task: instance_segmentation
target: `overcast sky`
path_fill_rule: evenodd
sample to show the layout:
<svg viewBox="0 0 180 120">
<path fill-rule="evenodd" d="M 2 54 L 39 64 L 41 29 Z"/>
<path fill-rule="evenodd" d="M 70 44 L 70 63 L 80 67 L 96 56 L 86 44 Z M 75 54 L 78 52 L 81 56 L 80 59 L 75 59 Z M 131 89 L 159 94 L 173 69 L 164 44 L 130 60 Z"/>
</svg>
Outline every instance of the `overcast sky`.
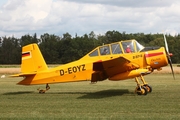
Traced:
<svg viewBox="0 0 180 120">
<path fill-rule="evenodd" d="M 53 34 L 61 36 L 63 34 L 67 32 L 73 36 L 77 33 L 78 36 L 81 36 L 87 33 L 88 34 L 93 31 L 97 34 L 103 34 L 110 30 L 115 30 L 121 32 L 125 31 L 127 33 L 160 33 L 164 31 L 173 35 L 179 33 L 180 33 L 180 0 L 0 0 L 0 36 L 11 36 L 20 37 L 23 35 L 28 34 L 32 35 L 37 32 L 37 35 L 41 35 L 45 33 Z"/>
</svg>

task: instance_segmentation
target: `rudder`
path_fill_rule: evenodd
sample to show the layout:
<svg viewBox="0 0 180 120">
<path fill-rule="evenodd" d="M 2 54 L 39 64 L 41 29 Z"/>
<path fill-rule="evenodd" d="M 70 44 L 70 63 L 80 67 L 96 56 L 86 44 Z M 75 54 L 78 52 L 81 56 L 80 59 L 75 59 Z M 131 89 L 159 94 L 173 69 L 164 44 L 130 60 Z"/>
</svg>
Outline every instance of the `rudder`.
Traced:
<svg viewBox="0 0 180 120">
<path fill-rule="evenodd" d="M 38 45 L 34 43 L 32 44 L 27 45 L 22 48 L 22 53 L 21 68 L 21 72 L 23 73 L 36 72 L 46 70 L 48 69 L 47 65 L 38 46 Z"/>
</svg>

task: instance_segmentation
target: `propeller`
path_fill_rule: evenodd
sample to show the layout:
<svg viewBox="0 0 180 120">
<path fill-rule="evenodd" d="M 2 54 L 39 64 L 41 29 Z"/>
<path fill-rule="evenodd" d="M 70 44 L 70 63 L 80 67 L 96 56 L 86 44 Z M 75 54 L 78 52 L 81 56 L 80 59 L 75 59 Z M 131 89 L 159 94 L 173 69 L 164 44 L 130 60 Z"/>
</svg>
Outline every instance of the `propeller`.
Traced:
<svg viewBox="0 0 180 120">
<path fill-rule="evenodd" d="M 165 35 L 166 34 L 163 34 L 164 36 L 165 47 L 168 60 L 168 61 L 170 65 L 173 76 L 173 77 L 175 81 L 174 71 L 172 65 L 172 61 L 171 60 L 169 51 L 167 41 Z"/>
</svg>

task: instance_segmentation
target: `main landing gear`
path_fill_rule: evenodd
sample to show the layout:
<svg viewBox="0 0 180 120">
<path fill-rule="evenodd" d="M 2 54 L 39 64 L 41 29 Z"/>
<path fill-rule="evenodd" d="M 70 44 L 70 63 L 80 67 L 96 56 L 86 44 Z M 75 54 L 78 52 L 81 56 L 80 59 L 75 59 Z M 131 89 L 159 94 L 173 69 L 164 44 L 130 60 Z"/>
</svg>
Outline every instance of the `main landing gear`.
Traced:
<svg viewBox="0 0 180 120">
<path fill-rule="evenodd" d="M 46 85 L 46 90 L 41 89 L 39 88 L 37 89 L 41 95 L 42 94 L 46 92 L 46 91 L 50 89 L 50 87 L 47 83 Z"/>
<path fill-rule="evenodd" d="M 139 95 L 148 95 L 146 94 L 152 92 L 152 87 L 147 84 L 144 79 L 142 75 L 140 76 L 140 80 L 141 80 L 143 84 L 139 84 L 141 83 L 139 82 L 138 77 L 135 77 L 135 81 L 137 84 L 137 88 L 136 86 L 135 93 L 137 93 Z"/>
</svg>

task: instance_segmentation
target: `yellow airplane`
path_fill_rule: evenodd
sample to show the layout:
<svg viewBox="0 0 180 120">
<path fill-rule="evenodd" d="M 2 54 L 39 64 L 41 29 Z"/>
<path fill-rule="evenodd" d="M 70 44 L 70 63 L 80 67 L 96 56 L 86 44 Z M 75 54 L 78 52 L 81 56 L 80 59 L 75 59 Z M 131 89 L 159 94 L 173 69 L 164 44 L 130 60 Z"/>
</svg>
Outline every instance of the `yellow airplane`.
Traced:
<svg viewBox="0 0 180 120">
<path fill-rule="evenodd" d="M 146 95 L 147 93 L 152 91 L 152 87 L 144 80 L 143 76 L 151 73 L 155 70 L 161 70 L 162 66 L 167 66 L 169 60 L 173 76 L 174 74 L 170 57 L 169 51 L 163 47 L 156 48 L 152 47 L 144 47 L 135 40 L 133 39 L 131 40 L 122 41 L 104 45 L 97 47 L 79 60 L 72 62 L 53 68 L 48 68 L 46 63 L 41 53 L 37 44 L 30 44 L 22 48 L 22 54 L 21 73 L 13 75 L 11 76 L 16 77 L 24 77 L 24 79 L 17 84 L 24 85 L 31 85 L 46 84 L 46 89 L 44 90 L 38 89 L 41 94 L 50 89 L 49 84 L 58 83 L 72 82 L 79 81 L 91 81 L 92 83 L 105 80 L 109 80 L 116 81 L 123 80 L 131 78 L 135 78 L 135 81 L 137 84 L 135 91 L 138 95 Z M 168 49 L 167 44 L 165 39 L 165 44 Z"/>
</svg>

